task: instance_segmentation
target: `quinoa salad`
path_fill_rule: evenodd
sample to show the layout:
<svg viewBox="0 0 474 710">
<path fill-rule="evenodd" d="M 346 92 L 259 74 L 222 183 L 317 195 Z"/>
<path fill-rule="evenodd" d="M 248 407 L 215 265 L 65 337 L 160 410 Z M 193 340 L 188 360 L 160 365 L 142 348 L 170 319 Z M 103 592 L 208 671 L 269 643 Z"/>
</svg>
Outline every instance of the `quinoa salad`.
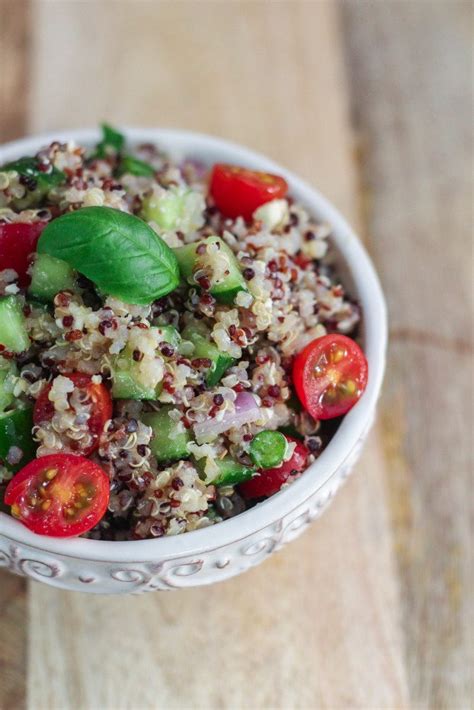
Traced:
<svg viewBox="0 0 474 710">
<path fill-rule="evenodd" d="M 357 302 L 346 293 L 334 270 L 330 226 L 319 222 L 293 197 L 283 177 L 230 164 L 204 165 L 189 158 L 174 162 L 158 145 L 129 145 L 124 134 L 104 123 L 100 141 L 93 148 L 58 142 L 0 167 L 0 508 L 38 534 L 108 540 L 136 540 L 184 533 L 222 522 L 260 503 L 297 479 L 328 445 L 343 415 L 356 404 L 367 384 L 367 362 L 357 340 L 361 312 Z"/>
</svg>

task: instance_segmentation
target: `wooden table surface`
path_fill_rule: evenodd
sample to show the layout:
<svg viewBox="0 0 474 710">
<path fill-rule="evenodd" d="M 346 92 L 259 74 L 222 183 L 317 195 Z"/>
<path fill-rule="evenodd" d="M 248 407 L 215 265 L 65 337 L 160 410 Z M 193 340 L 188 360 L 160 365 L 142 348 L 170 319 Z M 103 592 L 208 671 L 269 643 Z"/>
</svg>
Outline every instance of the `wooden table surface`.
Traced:
<svg viewBox="0 0 474 710">
<path fill-rule="evenodd" d="M 379 271 L 388 299 L 391 328 L 389 363 L 377 426 L 355 473 L 330 509 L 305 535 L 266 563 L 243 576 L 214 587 L 134 598 L 104 598 L 63 592 L 0 573 L 0 709 L 63 710 L 203 708 L 472 708 L 473 629 L 472 502 L 472 208 L 472 3 L 453 0 L 295 1 L 154 1 L 0 0 L 0 137 L 2 141 L 33 132 L 91 125 L 103 119 L 119 124 L 186 127 L 240 141 L 280 161 L 322 190 L 360 230 Z"/>
</svg>

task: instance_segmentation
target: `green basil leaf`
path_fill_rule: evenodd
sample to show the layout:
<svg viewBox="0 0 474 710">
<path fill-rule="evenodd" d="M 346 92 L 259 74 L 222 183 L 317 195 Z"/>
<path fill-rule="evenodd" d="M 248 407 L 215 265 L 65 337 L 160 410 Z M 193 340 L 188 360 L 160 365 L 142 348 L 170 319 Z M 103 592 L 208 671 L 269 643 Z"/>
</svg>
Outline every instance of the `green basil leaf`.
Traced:
<svg viewBox="0 0 474 710">
<path fill-rule="evenodd" d="M 67 262 L 75 269 L 94 282 L 101 291 L 114 296 L 130 304 L 146 305 L 174 290 L 179 282 L 179 267 L 174 253 L 146 222 L 133 215 L 107 207 L 87 207 L 66 214 L 50 222 L 41 234 L 37 249 L 38 253 L 45 253 Z"/>
<path fill-rule="evenodd" d="M 36 181 L 38 188 L 49 189 L 63 183 L 66 179 L 65 174 L 61 171 L 54 167 L 48 172 L 42 172 L 39 167 L 39 160 L 35 157 L 24 157 L 6 164 L 0 169 L 15 171 L 23 177 L 30 178 L 31 181 Z"/>
<path fill-rule="evenodd" d="M 128 173 L 136 176 L 151 177 L 155 174 L 154 168 L 148 163 L 129 155 L 122 157 L 117 175 L 121 176 Z"/>
<path fill-rule="evenodd" d="M 121 153 L 125 143 L 125 136 L 119 132 L 108 124 L 104 123 L 101 124 L 102 134 L 102 140 L 97 144 L 96 151 L 93 157 L 96 158 L 104 158 L 110 155 L 116 155 Z"/>
</svg>

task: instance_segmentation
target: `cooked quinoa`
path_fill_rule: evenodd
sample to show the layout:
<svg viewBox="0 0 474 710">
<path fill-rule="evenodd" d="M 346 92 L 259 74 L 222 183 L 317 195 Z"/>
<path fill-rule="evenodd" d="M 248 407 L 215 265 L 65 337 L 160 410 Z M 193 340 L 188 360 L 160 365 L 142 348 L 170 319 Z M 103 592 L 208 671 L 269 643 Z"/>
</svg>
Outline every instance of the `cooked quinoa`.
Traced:
<svg viewBox="0 0 474 710">
<path fill-rule="evenodd" d="M 65 178 L 45 191 L 37 203 L 28 199 L 39 187 L 11 168 L 0 168 L 0 225 L 52 223 L 63 215 L 87 208 L 111 208 L 143 219 L 172 251 L 199 242 L 193 269 L 193 284 L 182 278 L 174 290 L 146 305 L 131 304 L 105 292 L 83 274 L 75 274 L 73 285 L 54 294 L 49 302 L 38 302 L 11 267 L 0 271 L 0 295 L 20 300 L 29 347 L 16 353 L 1 345 L 4 368 L 16 363 L 4 386 L 15 402 L 9 407 L 31 408 L 47 390 L 48 416 L 36 416 L 31 431 L 37 458 L 55 454 L 85 455 L 107 474 L 111 488 L 106 514 L 85 536 L 95 539 L 118 540 L 152 538 L 183 533 L 218 523 L 258 503 L 260 498 L 245 497 L 239 484 L 219 483 L 219 462 L 230 460 L 259 476 L 251 445 L 258 433 L 282 431 L 289 438 L 279 466 L 293 459 L 298 440 L 305 451 L 306 467 L 319 456 L 333 434 L 339 420 L 315 420 L 297 401 L 291 375 L 294 356 L 317 338 L 334 333 L 356 337 L 361 313 L 358 305 L 345 291 L 334 272 L 330 225 L 320 222 L 289 195 L 269 201 L 254 211 L 251 218 L 224 216 L 209 189 L 209 169 L 188 159 L 176 164 L 160 147 L 148 144 L 129 147 L 127 155 L 151 167 L 147 174 L 119 171 L 124 151 L 105 144 L 100 152 L 70 143 L 53 142 L 35 156 L 46 172 L 57 169 Z M 167 412 L 172 425 L 170 439 L 187 437 L 186 453 L 177 460 L 159 460 L 153 445 L 157 433 L 149 423 L 159 412 Z M 112 398 L 112 411 L 99 432 L 90 431 L 97 404 L 70 377 L 79 373 L 90 377 L 92 385 L 105 387 Z M 211 359 L 201 354 L 190 332 L 202 328 L 208 340 L 228 364 L 217 382 L 210 382 Z M 232 252 L 243 283 L 226 303 L 215 290 L 229 275 L 229 259 L 222 243 Z M 155 396 L 114 397 L 114 389 L 131 361 L 133 365 L 133 386 Z M 22 446 L 16 441 L 0 469 L 3 486 L 12 478 L 12 464 Z M 302 473 L 299 469 L 282 483 L 287 486 Z M 169 336 L 170 325 L 178 335 L 174 342 Z"/>
</svg>

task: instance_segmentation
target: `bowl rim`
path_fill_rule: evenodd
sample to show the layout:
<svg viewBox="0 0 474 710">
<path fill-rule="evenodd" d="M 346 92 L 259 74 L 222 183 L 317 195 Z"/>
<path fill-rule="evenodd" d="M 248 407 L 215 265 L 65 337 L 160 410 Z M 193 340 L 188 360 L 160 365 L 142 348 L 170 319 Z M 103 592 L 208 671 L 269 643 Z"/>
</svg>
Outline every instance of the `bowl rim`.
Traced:
<svg viewBox="0 0 474 710">
<path fill-rule="evenodd" d="M 0 535 L 13 543 L 21 543 L 41 551 L 62 556 L 100 562 L 129 562 L 186 557 L 217 549 L 242 540 L 279 521 L 296 509 L 330 480 L 350 457 L 358 442 L 363 439 L 372 420 L 384 376 L 387 342 L 387 314 L 385 300 L 376 271 L 364 247 L 344 217 L 322 194 L 292 172 L 258 152 L 222 138 L 187 130 L 162 128 L 141 128 L 123 126 L 123 130 L 130 142 L 153 142 L 161 146 L 174 157 L 197 157 L 210 163 L 218 161 L 240 163 L 252 168 L 280 174 L 287 180 L 291 192 L 315 216 L 328 222 L 332 229 L 330 238 L 346 265 L 354 284 L 355 294 L 362 306 L 364 329 L 364 349 L 369 365 L 369 378 L 367 388 L 358 403 L 344 418 L 334 436 L 319 458 L 291 485 L 253 508 L 217 525 L 175 536 L 123 542 L 90 540 L 82 538 L 56 538 L 37 535 L 5 513 L 0 513 Z M 31 136 L 0 145 L 0 164 L 37 150 L 55 140 L 72 141 L 87 145 L 97 140 L 99 128 L 89 128 L 54 132 Z"/>
</svg>

